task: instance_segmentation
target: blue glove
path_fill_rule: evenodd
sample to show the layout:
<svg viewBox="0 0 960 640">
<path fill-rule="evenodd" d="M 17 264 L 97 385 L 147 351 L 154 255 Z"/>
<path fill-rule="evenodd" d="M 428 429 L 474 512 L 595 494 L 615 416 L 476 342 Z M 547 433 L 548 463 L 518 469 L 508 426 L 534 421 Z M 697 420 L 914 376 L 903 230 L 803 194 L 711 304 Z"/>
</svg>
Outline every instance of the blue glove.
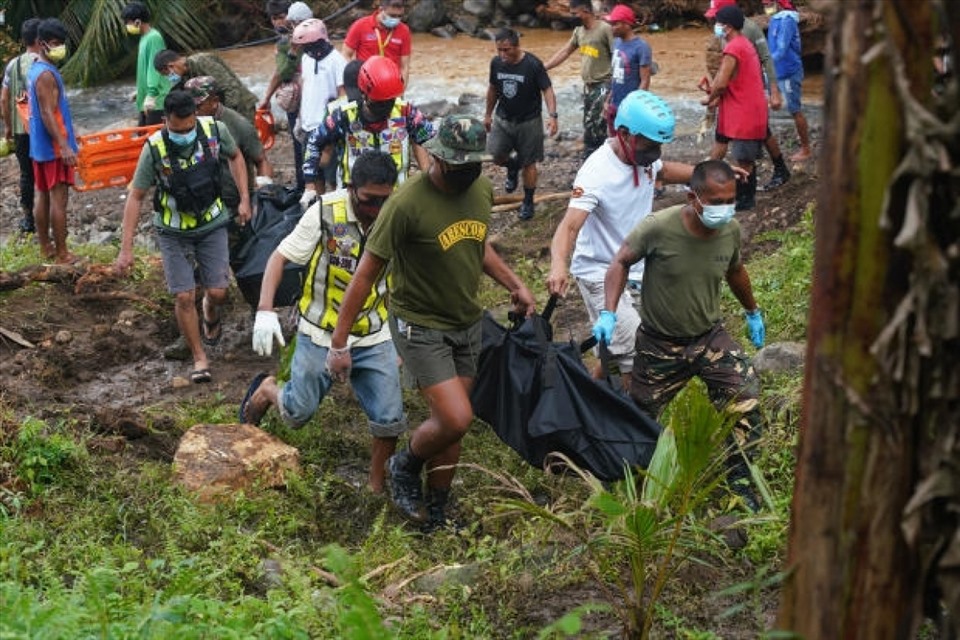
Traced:
<svg viewBox="0 0 960 640">
<path fill-rule="evenodd" d="M 753 345 L 757 348 L 763 347 L 765 342 L 765 327 L 761 311 L 758 307 L 753 311 L 746 311 L 745 314 L 749 337 Z"/>
<path fill-rule="evenodd" d="M 607 310 L 602 310 L 597 321 L 592 329 L 592 333 L 598 342 L 603 342 L 608 345 L 612 343 L 613 334 L 616 323 L 616 316 L 615 312 Z"/>
</svg>

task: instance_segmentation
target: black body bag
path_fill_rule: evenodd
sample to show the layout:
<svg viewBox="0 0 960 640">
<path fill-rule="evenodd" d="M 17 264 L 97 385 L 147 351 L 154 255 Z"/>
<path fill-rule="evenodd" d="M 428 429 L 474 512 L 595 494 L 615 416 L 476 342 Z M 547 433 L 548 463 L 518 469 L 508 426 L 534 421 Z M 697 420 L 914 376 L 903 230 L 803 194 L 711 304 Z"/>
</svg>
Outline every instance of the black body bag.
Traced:
<svg viewBox="0 0 960 640">
<path fill-rule="evenodd" d="M 615 388 L 611 380 L 595 380 L 582 362 L 580 346 L 573 342 L 563 343 L 552 342 L 552 328 L 548 322 L 556 299 L 552 299 L 542 315 L 534 315 L 508 329 L 499 324 L 486 312 L 483 321 L 483 343 L 471 399 L 476 416 L 490 424 L 501 440 L 534 466 L 542 468 L 549 453 L 559 451 L 603 481 L 623 479 L 624 463 L 646 469 L 652 457 L 662 427 L 642 412 L 630 398 Z"/>
<path fill-rule="evenodd" d="M 256 192 L 257 212 L 251 223 L 238 230 L 239 236 L 230 251 L 230 263 L 241 293 L 248 304 L 254 309 L 258 306 L 263 275 L 269 257 L 283 239 L 293 231 L 302 215 L 299 200 L 300 195 L 297 190 L 276 185 L 271 185 L 260 189 Z M 282 278 L 275 295 L 273 306 L 279 307 L 295 305 L 301 293 L 306 266 L 288 262 L 285 266 Z"/>
</svg>

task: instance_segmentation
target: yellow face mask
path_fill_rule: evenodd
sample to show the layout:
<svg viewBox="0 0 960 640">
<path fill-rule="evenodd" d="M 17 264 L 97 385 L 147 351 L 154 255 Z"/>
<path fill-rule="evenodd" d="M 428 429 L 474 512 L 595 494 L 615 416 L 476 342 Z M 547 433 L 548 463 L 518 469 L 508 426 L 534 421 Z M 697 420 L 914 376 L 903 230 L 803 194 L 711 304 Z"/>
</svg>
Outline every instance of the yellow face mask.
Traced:
<svg viewBox="0 0 960 640">
<path fill-rule="evenodd" d="M 131 35 L 141 35 L 141 27 L 139 21 L 132 23 L 127 23 L 125 26 L 127 33 Z"/>
<path fill-rule="evenodd" d="M 769 5 L 764 7 L 764 11 L 766 15 L 770 16 L 774 15 L 777 11 L 777 6 L 775 5 Z"/>
<path fill-rule="evenodd" d="M 57 62 L 61 61 L 66 57 L 67 53 L 67 49 L 66 45 L 62 44 L 62 45 L 53 46 L 48 48 L 46 54 L 48 59 L 53 62 Z"/>
</svg>

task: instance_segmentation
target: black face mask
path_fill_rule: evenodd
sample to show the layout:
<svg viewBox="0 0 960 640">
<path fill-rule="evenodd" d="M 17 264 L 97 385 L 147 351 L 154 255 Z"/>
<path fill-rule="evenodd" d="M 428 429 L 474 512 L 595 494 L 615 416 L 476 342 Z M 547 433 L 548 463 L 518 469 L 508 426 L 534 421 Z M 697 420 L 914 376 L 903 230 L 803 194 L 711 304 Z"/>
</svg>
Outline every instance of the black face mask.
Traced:
<svg viewBox="0 0 960 640">
<path fill-rule="evenodd" d="M 443 175 L 444 183 L 453 191 L 458 193 L 466 191 L 476 180 L 481 174 L 483 166 L 479 163 L 470 163 L 462 165 L 452 165 L 444 163 Z"/>
<path fill-rule="evenodd" d="M 363 115 L 365 120 L 374 123 L 384 121 L 389 117 L 393 110 L 394 104 L 394 100 L 374 102 L 364 98 L 366 111 Z"/>
<path fill-rule="evenodd" d="M 659 146 L 655 148 L 645 149 L 634 149 L 634 161 L 638 166 L 649 167 L 661 157 L 661 149 Z"/>
<path fill-rule="evenodd" d="M 304 46 L 304 52 L 312 58 L 318 61 L 322 60 L 333 50 L 333 46 L 326 40 L 321 39 L 319 40 Z"/>
</svg>

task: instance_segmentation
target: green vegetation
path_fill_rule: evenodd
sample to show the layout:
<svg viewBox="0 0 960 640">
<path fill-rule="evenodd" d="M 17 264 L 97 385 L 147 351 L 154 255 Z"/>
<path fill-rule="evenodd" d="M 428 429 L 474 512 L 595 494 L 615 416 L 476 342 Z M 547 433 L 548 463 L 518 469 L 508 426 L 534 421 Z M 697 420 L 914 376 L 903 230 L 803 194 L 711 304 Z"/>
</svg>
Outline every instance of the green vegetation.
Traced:
<svg viewBox="0 0 960 640">
<path fill-rule="evenodd" d="M 216 504 L 202 504 L 174 484 L 167 458 L 146 455 L 142 441 L 130 441 L 120 453 L 105 453 L 93 446 L 94 430 L 57 414 L 18 419 L 0 394 L 0 612 L 0 637 L 259 638 L 599 638 L 619 634 L 622 627 L 654 637 L 706 638 L 731 637 L 716 625 L 730 625 L 746 637 L 761 637 L 782 573 L 802 381 L 796 374 L 765 379 L 762 400 L 768 423 L 756 460 L 769 494 L 769 508 L 737 525 L 748 534 L 744 549 L 727 549 L 711 523 L 722 514 L 740 520 L 737 502 L 716 484 L 725 426 L 694 385 L 669 408 L 672 438 L 663 438 L 652 470 L 608 487 L 575 474 L 551 477 L 526 465 L 479 422 L 464 441 L 464 457 L 455 491 L 462 528 L 425 535 L 400 523 L 383 498 L 364 490 L 369 442 L 364 415 L 346 390 L 338 388 L 306 427 L 291 431 L 271 413 L 262 427 L 300 449 L 302 470 L 283 491 L 253 489 Z M 748 265 L 768 323 L 768 341 L 804 338 L 812 247 L 812 213 L 799 228 L 765 237 L 780 248 Z M 149 409 L 150 441 L 158 450 L 171 451 L 182 432 L 197 422 L 232 422 L 237 399 L 213 395 L 204 403 Z M 519 260 L 519 271 L 533 283 L 543 282 L 540 261 Z M 499 312 L 506 309 L 503 292 L 486 283 L 484 300 Z M 405 397 L 413 423 L 427 412 L 417 394 Z M 733 300 L 727 310 L 733 335 L 744 335 Z"/>
</svg>

